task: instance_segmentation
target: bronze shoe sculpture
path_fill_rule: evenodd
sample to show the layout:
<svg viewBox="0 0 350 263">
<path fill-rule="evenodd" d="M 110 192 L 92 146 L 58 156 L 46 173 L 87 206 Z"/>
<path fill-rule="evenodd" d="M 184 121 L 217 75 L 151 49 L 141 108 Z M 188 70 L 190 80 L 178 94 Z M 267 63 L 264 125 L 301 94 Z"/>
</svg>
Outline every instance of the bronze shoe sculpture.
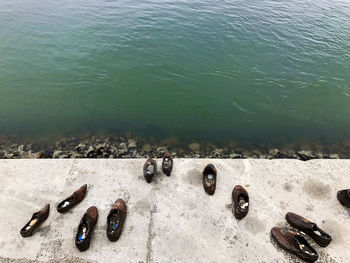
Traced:
<svg viewBox="0 0 350 263">
<path fill-rule="evenodd" d="M 170 176 L 171 173 L 173 168 L 173 159 L 169 152 L 165 152 L 162 163 L 162 167 L 163 173 L 167 175 L 168 176 Z"/>
<path fill-rule="evenodd" d="M 151 183 L 152 180 L 156 171 L 156 163 L 152 158 L 148 158 L 145 164 L 144 165 L 143 170 L 144 176 L 147 182 L 147 183 Z"/>
<path fill-rule="evenodd" d="M 64 213 L 68 211 L 83 200 L 85 196 L 87 188 L 87 185 L 85 184 L 82 186 L 71 195 L 57 205 L 57 211 L 60 213 Z"/>
<path fill-rule="evenodd" d="M 33 214 L 31 219 L 27 223 L 20 231 L 20 233 L 22 236 L 23 237 L 27 237 L 32 236 L 33 233 L 39 226 L 41 224 L 48 218 L 50 210 L 50 205 L 48 204 L 45 206 L 39 211 Z"/>
<path fill-rule="evenodd" d="M 118 240 L 121 234 L 123 227 L 127 214 L 127 209 L 126 205 L 124 201 L 120 199 L 118 199 L 113 205 L 107 217 L 107 236 L 110 241 L 114 242 Z"/>
<path fill-rule="evenodd" d="M 338 191 L 337 196 L 337 198 L 342 205 L 348 208 L 350 208 L 350 189 L 346 189 L 344 190 Z"/>
<path fill-rule="evenodd" d="M 240 185 L 236 185 L 238 186 L 235 186 L 232 192 L 232 203 L 233 201 L 232 209 L 236 219 L 241 219 L 245 217 L 248 213 L 249 209 L 249 197 L 248 192 Z"/>
<path fill-rule="evenodd" d="M 203 185 L 204 189 L 209 195 L 213 195 L 214 194 L 216 189 L 217 171 L 214 165 L 212 164 L 208 164 L 204 169 L 202 175 L 203 173 Z"/>
<path fill-rule="evenodd" d="M 286 214 L 286 219 L 289 224 L 299 230 L 311 237 L 317 244 L 323 247 L 325 247 L 329 245 L 329 244 L 332 240 L 331 236 L 322 230 L 314 223 L 296 214 L 290 212 Z"/>
<path fill-rule="evenodd" d="M 83 216 L 78 226 L 78 228 L 75 239 L 75 244 L 77 248 L 81 251 L 85 251 L 89 248 L 92 235 L 95 224 L 96 225 L 98 217 L 98 212 L 97 207 L 93 206 L 87 209 L 87 210 Z"/>
<path fill-rule="evenodd" d="M 306 262 L 313 263 L 318 259 L 318 254 L 316 250 L 312 248 L 310 244 L 306 240 L 305 238 L 298 234 L 294 232 L 289 231 L 289 230 L 277 227 L 271 228 L 271 236 L 281 248 L 295 255 Z"/>
</svg>

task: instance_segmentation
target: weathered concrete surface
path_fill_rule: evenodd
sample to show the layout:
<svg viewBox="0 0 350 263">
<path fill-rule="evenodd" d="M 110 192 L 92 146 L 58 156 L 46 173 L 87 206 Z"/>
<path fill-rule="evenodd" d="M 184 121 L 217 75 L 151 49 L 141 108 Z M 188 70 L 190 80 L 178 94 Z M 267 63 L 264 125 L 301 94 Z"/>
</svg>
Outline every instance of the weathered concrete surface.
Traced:
<svg viewBox="0 0 350 263">
<path fill-rule="evenodd" d="M 334 240 L 328 248 L 321 248 L 313 243 L 320 255 L 320 262 L 349 262 L 350 252 L 350 211 L 341 206 L 336 199 L 336 191 L 350 186 L 350 160 L 317 160 L 305 162 L 294 160 L 234 160 L 176 159 L 173 173 L 169 178 L 159 172 L 152 184 L 146 184 L 142 174 L 143 159 L 125 160 L 0 160 L 0 262 L 254 262 L 278 263 L 289 262 L 300 262 L 296 258 L 285 254 L 271 242 L 269 232 L 274 225 L 287 226 L 284 217 L 288 211 L 298 213 L 317 222 L 320 227 L 331 234 Z M 74 247 L 74 236 L 80 217 L 91 204 L 99 208 L 99 219 L 89 251 L 81 253 Z M 128 207 L 128 215 L 123 234 L 118 242 L 110 244 L 105 233 L 106 217 L 111 204 L 118 198 L 124 198 Z M 236 184 L 243 184 L 250 194 L 250 214 L 238 223 L 228 206 L 231 202 L 231 191 Z M 33 236 L 25 239 L 20 236 L 19 230 L 29 219 L 31 215 L 47 203 L 51 203 L 51 213 L 48 219 Z M 55 208 L 57 203 L 85 183 L 90 184 L 85 200 L 67 214 L 60 215 Z M 209 196 L 204 192 L 201 182 L 201 171 L 208 162 L 214 163 L 218 170 L 217 190 L 214 196 Z"/>
</svg>

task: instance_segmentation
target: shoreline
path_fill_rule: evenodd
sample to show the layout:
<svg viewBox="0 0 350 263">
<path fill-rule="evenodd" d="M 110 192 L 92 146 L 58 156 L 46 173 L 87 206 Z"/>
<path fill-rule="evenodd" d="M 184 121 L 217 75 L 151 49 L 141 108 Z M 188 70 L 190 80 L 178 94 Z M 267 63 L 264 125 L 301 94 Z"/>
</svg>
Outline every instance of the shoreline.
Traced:
<svg viewBox="0 0 350 263">
<path fill-rule="evenodd" d="M 224 146 L 219 146 L 209 143 L 194 142 L 186 145 L 181 145 L 174 139 L 165 140 L 164 142 L 157 143 L 153 141 L 148 142 L 137 137 L 109 135 L 87 136 L 78 137 L 72 136 L 59 138 L 53 142 L 48 142 L 36 140 L 23 140 L 19 142 L 13 139 L 6 137 L 1 137 L 0 144 L 0 159 L 26 159 L 47 158 L 58 159 L 81 158 L 105 158 L 116 159 L 133 158 L 162 157 L 165 152 L 169 151 L 174 158 L 204 158 L 227 159 L 296 159 L 305 161 L 313 159 L 346 159 L 350 157 L 350 147 L 345 143 L 326 148 L 319 145 L 309 146 L 298 146 L 290 145 L 285 147 L 279 148 L 263 146 L 252 148 L 236 144 L 231 142 Z"/>
</svg>

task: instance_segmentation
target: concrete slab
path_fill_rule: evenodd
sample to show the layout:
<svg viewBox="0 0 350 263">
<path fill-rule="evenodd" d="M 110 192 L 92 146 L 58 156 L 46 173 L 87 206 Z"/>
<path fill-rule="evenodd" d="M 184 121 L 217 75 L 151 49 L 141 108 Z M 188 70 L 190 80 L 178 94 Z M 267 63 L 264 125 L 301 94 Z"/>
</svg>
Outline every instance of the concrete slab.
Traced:
<svg viewBox="0 0 350 263">
<path fill-rule="evenodd" d="M 328 248 L 322 248 L 311 242 L 321 256 L 319 262 L 349 262 L 350 252 L 348 248 L 350 244 L 350 211 L 339 204 L 336 198 L 337 190 L 350 187 L 350 160 L 316 160 L 305 162 L 294 160 L 240 160 L 176 159 L 173 173 L 169 178 L 159 172 L 152 184 L 146 184 L 142 174 L 144 159 L 116 160 L 105 160 L 77 159 L 75 160 L 0 160 L 0 262 L 229 262 L 302 262 L 293 256 L 288 255 L 276 247 L 271 241 L 269 231 L 274 226 L 288 226 L 284 218 L 286 213 L 290 211 L 300 214 L 314 221 L 323 229 L 332 235 L 333 241 Z M 81 253 L 74 247 L 74 235 L 80 219 L 87 208 L 94 204 L 99 210 L 99 218 L 89 251 Z M 106 219 L 111 204 L 118 198 L 124 198 L 128 207 L 128 215 L 122 236 L 118 242 L 114 243 L 109 242 L 105 233 Z M 230 208 L 232 188 L 237 184 L 243 184 L 250 194 L 250 211 L 247 217 L 238 222 L 233 216 Z M 47 203 L 51 203 L 51 213 L 48 219 L 33 236 L 25 239 L 20 236 L 19 230 L 29 219 L 31 215 Z M 88 193 L 85 200 L 65 215 L 59 214 L 56 210 L 56 204 L 84 183 L 89 184 Z M 212 162 L 218 169 L 218 180 L 215 196 L 209 196 L 204 192 L 201 181 L 201 172 L 205 165 Z"/>
</svg>

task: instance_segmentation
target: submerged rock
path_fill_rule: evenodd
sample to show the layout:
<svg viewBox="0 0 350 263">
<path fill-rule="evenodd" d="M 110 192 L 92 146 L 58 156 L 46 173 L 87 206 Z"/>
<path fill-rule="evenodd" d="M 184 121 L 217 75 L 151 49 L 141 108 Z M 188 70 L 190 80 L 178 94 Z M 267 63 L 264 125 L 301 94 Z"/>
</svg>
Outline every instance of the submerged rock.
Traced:
<svg viewBox="0 0 350 263">
<path fill-rule="evenodd" d="M 90 146 L 85 154 L 85 157 L 89 158 L 93 158 L 96 157 L 96 152 L 94 147 L 92 146 Z"/>
<path fill-rule="evenodd" d="M 20 157 L 31 159 L 36 159 L 41 158 L 41 152 L 36 152 L 32 153 L 31 151 L 24 153 L 24 155 Z M 50 158 L 52 158 L 51 156 Z"/>
<path fill-rule="evenodd" d="M 106 143 L 102 143 L 104 144 L 100 144 L 96 145 L 96 150 L 102 152 L 105 147 L 106 147 Z"/>
<path fill-rule="evenodd" d="M 127 154 L 128 150 L 125 148 L 121 149 L 117 149 L 115 154 L 116 154 L 117 157 L 123 157 Z"/>
<path fill-rule="evenodd" d="M 332 159 L 339 159 L 339 157 L 340 159 L 339 154 L 329 154 L 329 158 Z"/>
<path fill-rule="evenodd" d="M 300 159 L 304 161 L 311 160 L 309 159 L 314 159 L 315 157 L 315 156 L 311 151 L 303 150 L 302 151 L 298 151 L 297 154 Z"/>
<path fill-rule="evenodd" d="M 278 155 L 279 151 L 278 149 L 274 148 L 269 150 L 269 154 L 274 157 Z"/>
<path fill-rule="evenodd" d="M 221 158 L 223 154 L 223 149 L 215 149 L 215 150 L 211 152 L 212 159 L 213 158 Z"/>
<path fill-rule="evenodd" d="M 71 156 L 71 158 L 84 158 L 84 155 L 80 153 L 73 153 Z"/>
<path fill-rule="evenodd" d="M 64 154 L 63 153 L 62 151 L 55 151 L 53 154 L 53 158 L 62 158 L 60 157 Z"/>
<path fill-rule="evenodd" d="M 270 159 L 286 159 L 295 158 L 294 156 L 287 152 L 279 150 L 280 149 L 274 148 L 269 150 L 269 155 L 271 155 L 267 158 Z"/>
<path fill-rule="evenodd" d="M 81 143 L 76 147 L 75 146 L 74 151 L 80 153 L 87 150 L 87 146 L 85 144 Z"/>
<path fill-rule="evenodd" d="M 199 151 L 200 149 L 200 144 L 196 143 L 192 143 L 188 145 L 188 148 L 192 151 Z"/>
<path fill-rule="evenodd" d="M 128 142 L 128 147 L 131 148 L 136 148 L 137 146 L 137 144 L 135 140 L 131 139 L 129 139 Z"/>
<path fill-rule="evenodd" d="M 233 159 L 237 159 L 242 158 L 242 155 L 237 153 L 231 153 L 229 156 L 229 158 Z"/>
<path fill-rule="evenodd" d="M 42 152 L 41 151 L 40 158 L 52 158 L 53 156 L 53 151 L 49 150 L 46 150 Z"/>
<path fill-rule="evenodd" d="M 151 152 L 152 151 L 152 147 L 151 144 L 147 143 L 148 144 L 144 144 L 142 148 L 142 151 L 147 152 Z"/>
<path fill-rule="evenodd" d="M 126 149 L 127 148 L 127 144 L 123 142 L 121 143 L 120 143 L 118 148 L 122 149 Z"/>
<path fill-rule="evenodd" d="M 20 156 L 24 154 L 24 145 L 19 145 L 17 151 L 18 151 Z"/>
</svg>

